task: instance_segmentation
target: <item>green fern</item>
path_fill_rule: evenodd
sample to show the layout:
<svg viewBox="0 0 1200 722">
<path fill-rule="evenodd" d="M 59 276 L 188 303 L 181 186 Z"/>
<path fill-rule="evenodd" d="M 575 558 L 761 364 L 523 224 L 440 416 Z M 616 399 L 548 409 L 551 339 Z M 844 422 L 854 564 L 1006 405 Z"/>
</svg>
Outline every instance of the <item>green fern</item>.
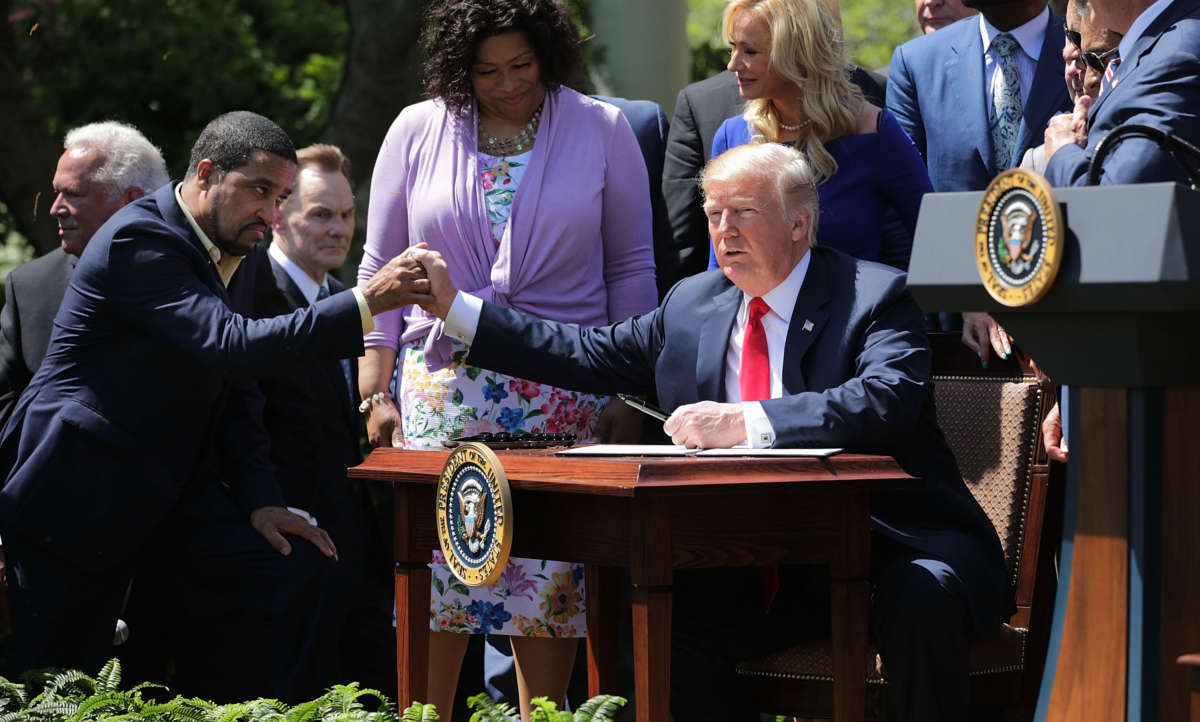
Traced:
<svg viewBox="0 0 1200 722">
<path fill-rule="evenodd" d="M 573 722 L 611 722 L 617 711 L 628 702 L 624 697 L 613 695 L 599 695 L 584 702 L 574 714 Z"/>
<path fill-rule="evenodd" d="M 519 711 L 506 703 L 495 703 L 487 693 L 480 693 L 467 699 L 467 706 L 474 710 L 468 722 L 513 722 L 520 719 Z"/>
</svg>

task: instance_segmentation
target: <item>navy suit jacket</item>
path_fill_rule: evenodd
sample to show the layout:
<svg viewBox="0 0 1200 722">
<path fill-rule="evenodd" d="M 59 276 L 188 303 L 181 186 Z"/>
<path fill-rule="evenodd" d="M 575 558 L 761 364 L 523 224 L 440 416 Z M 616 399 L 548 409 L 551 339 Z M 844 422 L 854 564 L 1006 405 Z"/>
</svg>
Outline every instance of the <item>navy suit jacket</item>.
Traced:
<svg viewBox="0 0 1200 722">
<path fill-rule="evenodd" d="M 262 397 L 251 379 L 279 365 L 301 359 L 359 355 L 362 350 L 362 329 L 357 304 L 351 294 L 341 294 L 285 317 L 254 322 L 231 311 L 228 294 L 211 261 L 175 200 L 173 183 L 121 209 L 96 233 L 82 256 L 57 315 L 48 353 L 0 436 L 0 460 L 9 471 L 0 499 L 0 532 L 19 531 L 68 560 L 94 564 L 125 563 L 174 506 L 189 483 L 226 483 L 243 510 L 283 502 L 267 454 L 267 440 L 261 424 Z"/>
<path fill-rule="evenodd" d="M 876 494 L 872 502 L 873 529 L 897 542 L 948 562 L 964 580 L 975 631 L 982 633 L 993 629 L 1014 610 L 997 533 L 963 482 L 934 415 L 930 377 L 931 353 L 923 331 L 923 317 L 905 287 L 905 274 L 880 264 L 857 260 L 832 249 L 817 247 L 796 303 L 785 346 L 782 397 L 761 402 L 782 447 L 844 447 L 851 451 L 893 455 L 908 472 L 923 479 L 921 490 Z M 656 310 L 612 326 L 588 329 L 538 319 L 487 303 L 467 359 L 474 365 L 579 390 L 601 393 L 655 393 L 666 410 L 703 400 L 724 400 L 725 351 L 743 293 L 716 269 L 685 279 L 675 286 Z"/>
<path fill-rule="evenodd" d="M 21 393 L 29 383 L 46 354 L 54 319 L 78 260 L 60 247 L 11 271 L 5 284 L 5 304 L 0 313 L 0 427 L 7 420 Z"/>
<path fill-rule="evenodd" d="M 1062 74 L 1063 18 L 1051 12 L 1012 157 L 1004 167 L 994 166 L 984 78 L 984 54 L 978 16 L 970 16 L 935 32 L 906 42 L 893 52 L 887 87 L 887 106 L 923 154 L 935 192 L 981 190 L 1001 171 L 1018 166 L 1026 150 L 1043 142 L 1045 126 L 1054 114 L 1072 109 Z"/>
<path fill-rule="evenodd" d="M 1056 186 L 1084 185 L 1088 165 L 1098 142 L 1119 125 L 1130 123 L 1144 124 L 1174 133 L 1194 145 L 1200 145 L 1200 7 L 1194 2 L 1176 0 L 1147 29 L 1135 43 L 1129 58 L 1124 58 L 1117 74 L 1118 85 L 1098 99 L 1089 111 L 1087 149 L 1069 145 L 1058 150 L 1048 164 L 1045 176 Z M 1164 181 L 1188 182 L 1187 176 L 1169 154 L 1149 140 L 1129 138 L 1121 142 L 1103 163 L 1099 184 L 1127 184 Z"/>
<path fill-rule="evenodd" d="M 357 410 L 357 362 L 352 358 L 350 365 L 353 389 L 348 389 L 340 360 L 322 360 L 286 366 L 262 377 L 259 385 L 265 397 L 264 423 L 271 440 L 271 458 L 287 504 L 310 511 L 322 525 L 331 524 L 350 498 L 359 499 L 351 493 L 360 491 L 361 483 L 347 479 L 346 469 L 361 462 L 360 435 L 362 416 Z M 255 316 L 263 318 L 284 314 L 308 307 L 308 301 L 284 268 L 268 256 L 270 272 L 269 285 L 260 291 L 255 306 Z M 331 275 L 327 275 L 331 295 L 345 291 L 345 286 Z"/>
</svg>

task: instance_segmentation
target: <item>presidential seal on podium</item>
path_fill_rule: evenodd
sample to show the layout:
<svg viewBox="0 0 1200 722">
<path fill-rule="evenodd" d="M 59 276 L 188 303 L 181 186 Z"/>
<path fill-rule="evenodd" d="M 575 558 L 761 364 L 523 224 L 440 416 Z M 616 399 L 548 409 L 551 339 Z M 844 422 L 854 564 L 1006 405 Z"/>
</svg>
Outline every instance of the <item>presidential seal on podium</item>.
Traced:
<svg viewBox="0 0 1200 722">
<path fill-rule="evenodd" d="M 980 277 L 989 294 L 999 303 L 1012 307 L 1024 306 L 1036 302 L 1049 290 L 1061 266 L 1063 245 L 1060 209 L 1052 188 L 1046 179 L 1038 174 L 1018 168 L 1002 172 L 986 188 L 978 215 L 975 238 L 976 258 Z"/>
<path fill-rule="evenodd" d="M 453 574 L 464 583 L 474 587 L 490 585 L 498 579 L 506 565 L 511 547 L 513 526 L 511 493 L 505 473 L 496 453 L 481 443 L 466 443 L 455 449 L 447 459 L 440 474 L 436 497 L 437 531 L 440 547 Z"/>
</svg>

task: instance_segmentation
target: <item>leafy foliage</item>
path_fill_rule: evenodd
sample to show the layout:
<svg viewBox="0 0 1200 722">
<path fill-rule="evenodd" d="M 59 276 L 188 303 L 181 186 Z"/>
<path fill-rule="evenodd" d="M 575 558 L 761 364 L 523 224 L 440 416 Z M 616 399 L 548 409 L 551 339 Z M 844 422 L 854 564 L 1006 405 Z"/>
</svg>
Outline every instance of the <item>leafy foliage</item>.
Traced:
<svg viewBox="0 0 1200 722">
<path fill-rule="evenodd" d="M 108 662 L 94 678 L 76 670 L 28 675 L 23 683 L 17 684 L 0 677 L 0 722 L 115 722 L 127 720 L 145 722 L 392 722 L 396 719 L 394 707 L 382 693 L 373 689 L 360 689 L 357 683 L 333 686 L 318 699 L 291 707 L 275 699 L 260 699 L 231 704 L 218 704 L 201 699 L 178 696 L 168 701 L 160 702 L 143 696 L 143 691 L 167 689 L 160 685 L 141 683 L 128 690 L 121 690 L 121 667 L 117 658 Z M 430 715 L 402 718 L 416 722 L 438 719 L 429 705 Z M 374 710 L 368 710 L 363 700 L 369 700 Z"/>
<path fill-rule="evenodd" d="M 888 65 L 894 47 L 920 34 L 913 5 L 909 2 L 897 2 L 893 0 L 855 0 L 839 3 L 842 14 L 847 54 L 855 62 L 869 69 L 875 69 Z M 692 81 L 707 78 L 723 69 L 728 60 L 728 47 L 720 32 L 721 14 L 726 0 L 689 0 L 688 37 L 692 53 Z"/>
<path fill-rule="evenodd" d="M 173 176 L 180 176 L 186 167 L 190 147 L 203 125 L 221 112 L 241 108 L 255 110 L 277 120 L 300 146 L 314 140 L 326 121 L 342 75 L 349 33 L 345 9 L 328 0 L 213 0 L 201 4 L 189 0 L 13 0 L 13 21 L 20 69 L 29 77 L 31 90 L 52 135 L 59 138 L 71 127 L 98 120 L 117 119 L 135 124 L 163 150 Z"/>
<path fill-rule="evenodd" d="M 618 709 L 627 702 L 624 698 L 612 695 L 600 695 L 587 701 L 574 713 L 558 710 L 556 704 L 545 697 L 537 697 L 532 700 L 533 709 L 531 719 L 535 722 L 611 722 Z M 515 722 L 520 720 L 520 713 L 509 704 L 494 702 L 488 694 L 482 693 L 468 699 L 468 706 L 474 710 L 469 722 Z"/>
</svg>

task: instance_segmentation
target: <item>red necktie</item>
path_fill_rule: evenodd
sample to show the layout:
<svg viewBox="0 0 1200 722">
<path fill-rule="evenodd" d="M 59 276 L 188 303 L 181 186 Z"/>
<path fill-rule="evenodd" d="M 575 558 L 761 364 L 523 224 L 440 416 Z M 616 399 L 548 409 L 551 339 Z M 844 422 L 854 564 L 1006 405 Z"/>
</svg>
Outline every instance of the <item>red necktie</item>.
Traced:
<svg viewBox="0 0 1200 722">
<path fill-rule="evenodd" d="M 763 316 L 770 310 L 768 305 L 758 296 L 749 301 L 747 325 L 744 332 L 741 365 L 739 373 L 739 386 L 741 401 L 758 401 L 770 399 L 770 368 L 766 334 L 762 322 Z M 779 588 L 779 571 L 776 565 L 760 567 L 764 610 L 768 612 Z"/>
<path fill-rule="evenodd" d="M 739 377 L 739 388 L 741 401 L 762 401 L 770 398 L 770 368 L 766 336 L 762 321 L 763 316 L 771 309 L 761 298 L 756 297 L 750 300 L 748 308 L 749 312 L 743 338 L 743 344 Z"/>
</svg>

